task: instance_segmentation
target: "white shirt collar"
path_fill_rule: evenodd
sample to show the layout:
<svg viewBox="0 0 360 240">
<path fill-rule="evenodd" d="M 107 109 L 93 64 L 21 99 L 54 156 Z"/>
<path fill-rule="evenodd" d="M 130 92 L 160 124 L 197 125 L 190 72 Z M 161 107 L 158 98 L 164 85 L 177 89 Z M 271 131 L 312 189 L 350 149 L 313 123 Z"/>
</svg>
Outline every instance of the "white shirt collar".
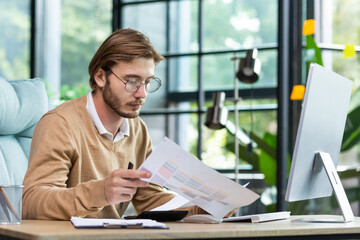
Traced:
<svg viewBox="0 0 360 240">
<path fill-rule="evenodd" d="M 97 113 L 93 100 L 92 95 L 92 91 L 90 91 L 87 95 L 87 101 L 86 108 L 93 122 L 100 134 L 101 135 L 105 137 L 114 142 L 116 142 L 122 139 L 126 136 L 129 136 L 129 123 L 127 118 L 124 118 L 124 120 L 117 133 L 113 139 L 113 134 L 107 131 L 101 121 Z"/>
</svg>

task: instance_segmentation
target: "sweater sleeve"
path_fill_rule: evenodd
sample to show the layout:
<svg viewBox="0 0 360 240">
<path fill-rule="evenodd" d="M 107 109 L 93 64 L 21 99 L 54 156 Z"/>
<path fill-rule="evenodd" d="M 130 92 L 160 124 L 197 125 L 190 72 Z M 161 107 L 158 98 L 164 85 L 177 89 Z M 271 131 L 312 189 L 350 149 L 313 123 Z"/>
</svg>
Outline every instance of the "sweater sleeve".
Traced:
<svg viewBox="0 0 360 240">
<path fill-rule="evenodd" d="M 100 211 L 104 206 L 108 205 L 104 194 L 99 194 L 104 192 L 104 180 L 94 180 L 81 183 L 73 187 L 67 187 L 68 176 L 73 164 L 73 159 L 76 159 L 78 154 L 74 140 L 66 121 L 62 117 L 55 113 L 45 114 L 36 127 L 33 136 L 28 169 L 24 179 L 23 204 L 23 219 L 52 219 L 69 220 L 71 216 L 83 216 Z"/>
</svg>

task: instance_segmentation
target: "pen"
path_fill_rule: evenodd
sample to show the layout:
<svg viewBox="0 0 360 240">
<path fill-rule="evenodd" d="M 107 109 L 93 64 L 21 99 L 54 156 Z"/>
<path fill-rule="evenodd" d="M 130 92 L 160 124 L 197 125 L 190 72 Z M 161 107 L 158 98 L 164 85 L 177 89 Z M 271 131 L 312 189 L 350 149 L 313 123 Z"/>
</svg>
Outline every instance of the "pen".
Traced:
<svg viewBox="0 0 360 240">
<path fill-rule="evenodd" d="M 143 224 L 142 223 L 128 224 L 115 224 L 103 223 L 103 227 L 105 228 L 112 229 L 124 229 L 122 228 L 131 229 L 136 229 L 143 228 Z"/>
<path fill-rule="evenodd" d="M 129 162 L 127 170 L 128 169 L 133 169 L 133 168 L 134 164 L 133 166 L 132 162 Z M 123 204 L 123 202 L 120 203 L 120 207 L 122 210 Z"/>
<path fill-rule="evenodd" d="M 129 162 L 128 167 L 128 169 L 133 169 L 133 165 L 132 162 Z"/>
<path fill-rule="evenodd" d="M 5 192 L 3 188 L 1 187 L 0 186 L 0 190 L 4 199 L 5 199 L 5 202 L 10 209 L 13 214 L 17 219 L 18 220 L 20 220 L 19 216 L 17 215 L 16 211 L 12 205 Z M 5 209 L 4 210 L 5 212 Z"/>
<path fill-rule="evenodd" d="M 11 220 L 8 210 L 8 206 L 5 199 L 2 195 L 1 193 L 0 195 L 0 203 L 2 207 L 5 214 L 9 221 L 11 221 Z"/>
</svg>

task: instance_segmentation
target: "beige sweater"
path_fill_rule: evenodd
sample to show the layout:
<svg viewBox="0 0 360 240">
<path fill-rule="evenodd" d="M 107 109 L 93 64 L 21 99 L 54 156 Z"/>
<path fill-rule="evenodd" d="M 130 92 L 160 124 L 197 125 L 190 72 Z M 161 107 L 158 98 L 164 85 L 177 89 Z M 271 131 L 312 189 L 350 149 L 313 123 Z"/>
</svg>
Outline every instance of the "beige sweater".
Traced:
<svg viewBox="0 0 360 240">
<path fill-rule="evenodd" d="M 130 135 L 115 143 L 101 136 L 94 125 L 86 109 L 86 96 L 66 102 L 57 108 L 45 114 L 36 126 L 32 141 L 28 170 L 24 179 L 23 204 L 23 219 L 56 219 L 69 220 L 71 216 L 81 216 L 103 218 L 120 218 L 129 203 L 124 204 L 122 209 L 119 204 L 110 206 L 104 195 L 104 179 L 115 169 L 126 169 L 131 160 L 136 170 L 151 152 L 152 148 L 151 141 L 145 123 L 139 118 L 129 119 Z M 139 188 L 132 201 L 135 208 L 138 213 L 161 205 L 172 199 L 175 195 L 165 192 L 161 186 L 151 184 L 147 187 Z M 199 208 L 190 208 L 190 213 L 197 213 L 202 212 Z"/>
</svg>

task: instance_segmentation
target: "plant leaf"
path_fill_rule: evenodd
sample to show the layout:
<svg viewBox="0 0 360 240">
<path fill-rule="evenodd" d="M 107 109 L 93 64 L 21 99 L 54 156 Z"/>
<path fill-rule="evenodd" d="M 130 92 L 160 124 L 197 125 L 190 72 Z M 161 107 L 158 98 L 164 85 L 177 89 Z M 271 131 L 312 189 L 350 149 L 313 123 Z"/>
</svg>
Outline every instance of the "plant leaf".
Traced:
<svg viewBox="0 0 360 240">
<path fill-rule="evenodd" d="M 321 52 L 314 39 L 313 36 L 309 35 L 307 35 L 306 38 L 306 51 L 307 69 L 309 69 L 309 66 L 311 62 L 316 63 L 320 65 L 323 65 L 322 57 Z"/>
<path fill-rule="evenodd" d="M 239 144 L 239 158 L 245 161 L 253 166 L 253 170 L 259 171 L 260 170 L 259 165 L 259 157 L 257 153 L 253 150 L 252 153 L 250 153 L 248 147 L 241 144 Z M 234 152 L 235 152 L 234 147 L 234 141 L 233 141 L 228 142 L 225 146 L 229 151 Z"/>
<path fill-rule="evenodd" d="M 350 149 L 358 143 L 359 143 L 360 139 L 360 106 L 358 106 L 349 113 L 347 117 L 343 139 L 341 149 L 341 151 L 346 151 Z"/>
<path fill-rule="evenodd" d="M 269 154 L 266 150 L 261 148 L 261 152 L 260 154 L 259 161 L 260 171 L 264 173 L 265 179 L 266 182 L 270 185 L 275 185 L 276 183 L 277 164 L 276 163 L 276 154 L 275 151 L 277 143 L 276 136 L 271 134 L 267 132 L 268 133 L 265 133 L 263 141 L 267 144 L 266 145 L 271 147 L 272 151 L 269 151 L 275 153 L 274 155 Z"/>
<path fill-rule="evenodd" d="M 269 156 L 275 159 L 276 159 L 277 154 L 276 151 L 276 147 L 277 143 L 276 136 L 269 133 L 268 132 L 266 133 L 265 134 L 263 139 L 251 132 L 250 135 L 251 139 L 253 139 L 257 144 L 259 149 L 266 152 Z"/>
<path fill-rule="evenodd" d="M 340 171 L 338 172 L 340 180 L 341 179 L 355 178 L 360 176 L 359 171 L 359 170 L 355 168 L 351 168 L 349 169 L 348 169 L 344 171 Z"/>
</svg>

